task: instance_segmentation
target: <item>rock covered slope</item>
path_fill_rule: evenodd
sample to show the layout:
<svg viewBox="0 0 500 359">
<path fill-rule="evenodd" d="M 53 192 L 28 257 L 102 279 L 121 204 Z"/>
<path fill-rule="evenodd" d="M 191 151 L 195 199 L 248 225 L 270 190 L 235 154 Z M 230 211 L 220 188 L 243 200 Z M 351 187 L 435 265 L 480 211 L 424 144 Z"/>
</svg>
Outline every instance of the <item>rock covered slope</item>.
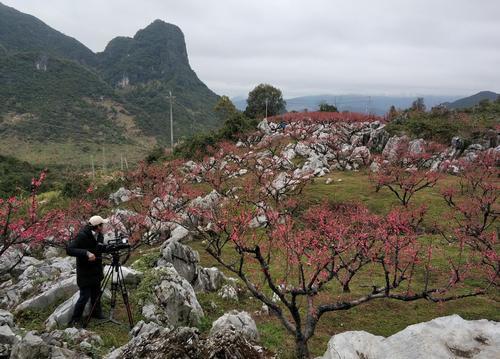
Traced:
<svg viewBox="0 0 500 359">
<path fill-rule="evenodd" d="M 333 170 L 356 170 L 362 167 L 370 167 L 374 172 L 382 164 L 396 159 L 399 152 L 404 152 L 416 156 L 426 153 L 430 156 L 421 165 L 433 171 L 448 171 L 455 172 L 459 171 L 459 159 L 473 161 L 480 152 L 487 151 L 500 152 L 500 133 L 494 141 L 486 139 L 480 143 L 466 145 L 465 141 L 458 137 L 454 137 L 448 146 L 441 146 L 418 138 L 412 139 L 406 136 L 391 136 L 385 129 L 386 125 L 382 118 L 357 114 L 319 113 L 305 113 L 262 120 L 258 125 L 261 135 L 252 143 L 241 142 L 237 145 L 249 148 L 277 140 L 287 144 L 279 156 L 290 162 L 298 158 L 304 161 L 302 168 L 298 173 L 309 171 L 315 176 L 323 176 Z"/>
</svg>

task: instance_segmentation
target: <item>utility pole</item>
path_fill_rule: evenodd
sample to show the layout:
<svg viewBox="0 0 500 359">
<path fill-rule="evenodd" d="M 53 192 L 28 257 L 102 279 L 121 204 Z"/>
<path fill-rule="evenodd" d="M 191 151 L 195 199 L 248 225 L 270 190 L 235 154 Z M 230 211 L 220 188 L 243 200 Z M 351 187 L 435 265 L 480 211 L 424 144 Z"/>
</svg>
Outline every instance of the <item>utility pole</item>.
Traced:
<svg viewBox="0 0 500 359">
<path fill-rule="evenodd" d="M 121 154 L 121 172 L 125 171 L 124 170 L 124 161 L 123 154 Z"/>
<path fill-rule="evenodd" d="M 125 166 L 127 170 L 129 170 L 128 161 L 127 163 L 127 159 L 128 158 L 124 157 Z"/>
<path fill-rule="evenodd" d="M 267 120 L 268 114 L 268 100 L 266 97 L 265 102 L 265 117 Z"/>
<path fill-rule="evenodd" d="M 103 168 L 103 173 L 107 172 L 106 171 L 106 164 L 105 151 L 105 147 L 103 144 L 102 148 L 103 166 L 102 164 Z"/>
<path fill-rule="evenodd" d="M 91 157 L 91 162 L 92 174 L 92 178 L 94 182 L 95 179 L 95 172 L 94 159 L 92 154 Z"/>
<path fill-rule="evenodd" d="M 172 91 L 169 91 L 169 95 L 167 98 L 169 99 L 170 103 L 170 125 L 171 149 L 173 152 L 174 144 L 173 123 L 173 99 L 176 97 L 172 96 Z"/>
</svg>

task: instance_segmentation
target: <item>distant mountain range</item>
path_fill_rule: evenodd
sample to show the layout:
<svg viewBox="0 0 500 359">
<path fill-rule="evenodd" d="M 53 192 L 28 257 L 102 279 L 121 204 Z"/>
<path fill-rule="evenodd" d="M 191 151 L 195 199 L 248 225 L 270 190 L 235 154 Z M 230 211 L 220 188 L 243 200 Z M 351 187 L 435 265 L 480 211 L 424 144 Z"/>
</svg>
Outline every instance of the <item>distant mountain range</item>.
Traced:
<svg viewBox="0 0 500 359">
<path fill-rule="evenodd" d="M 482 101 L 486 100 L 490 101 L 494 101 L 498 99 L 500 95 L 494 92 L 488 91 L 482 91 L 478 93 L 468 97 L 462 98 L 452 102 L 446 102 L 442 104 L 444 106 L 450 109 L 462 109 L 472 107 L 478 105 Z"/>
<path fill-rule="evenodd" d="M 319 109 L 319 105 L 324 102 L 332 105 L 336 105 L 339 111 L 365 112 L 383 115 L 387 113 L 391 106 L 401 109 L 409 108 L 418 96 L 411 97 L 355 95 L 313 95 L 286 99 L 287 107 L 287 111 L 302 111 L 306 109 L 309 111 L 314 111 Z M 460 98 L 457 96 L 422 96 L 428 109 L 438 105 L 442 105 L 452 109 L 457 109 L 475 106 L 482 100 L 486 99 L 490 100 L 494 100 L 499 96 L 493 92 L 485 91 L 472 96 L 464 98 Z M 231 100 L 240 111 L 246 109 L 246 98 L 240 97 L 236 97 Z"/>
<path fill-rule="evenodd" d="M 169 104 L 167 97 L 171 90 L 175 98 L 173 107 L 174 117 L 174 138 L 178 138 L 218 127 L 221 121 L 213 109 L 219 97 L 204 84 L 190 67 L 183 33 L 177 26 L 158 20 L 138 32 L 133 38 L 117 37 L 111 41 L 102 53 L 94 53 L 80 42 L 53 29 L 35 17 L 20 12 L 0 3 L 0 152 L 16 155 L 22 150 L 33 148 L 44 150 L 44 143 L 69 143 L 76 149 L 87 143 L 91 152 L 103 144 L 124 145 L 143 150 L 156 144 L 167 145 L 170 139 Z"/>
</svg>

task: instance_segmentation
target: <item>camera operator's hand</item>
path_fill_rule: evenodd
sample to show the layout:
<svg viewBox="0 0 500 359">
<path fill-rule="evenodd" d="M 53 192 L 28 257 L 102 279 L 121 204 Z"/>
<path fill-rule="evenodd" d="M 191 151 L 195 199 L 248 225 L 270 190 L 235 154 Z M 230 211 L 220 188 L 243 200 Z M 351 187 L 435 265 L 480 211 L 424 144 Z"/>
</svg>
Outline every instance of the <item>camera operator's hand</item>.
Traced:
<svg viewBox="0 0 500 359">
<path fill-rule="evenodd" d="M 96 260 L 96 258 L 94 254 L 90 252 L 87 252 L 87 254 L 88 260 L 92 262 Z"/>
</svg>

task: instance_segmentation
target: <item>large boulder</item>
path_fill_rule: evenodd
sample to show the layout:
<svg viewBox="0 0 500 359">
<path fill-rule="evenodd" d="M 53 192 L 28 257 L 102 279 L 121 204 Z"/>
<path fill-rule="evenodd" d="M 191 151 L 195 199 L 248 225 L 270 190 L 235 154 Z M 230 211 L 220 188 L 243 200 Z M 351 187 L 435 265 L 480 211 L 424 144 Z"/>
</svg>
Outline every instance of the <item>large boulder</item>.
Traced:
<svg viewBox="0 0 500 359">
<path fill-rule="evenodd" d="M 32 332 L 28 332 L 24 337 L 13 346 L 10 358 L 13 359 L 30 359 L 34 358 L 45 359 L 91 359 L 87 355 L 46 343 L 41 337 Z"/>
<path fill-rule="evenodd" d="M 70 257 L 63 258 L 57 257 L 42 261 L 29 257 L 24 257 L 21 263 L 25 263 L 20 268 L 25 267 L 24 271 L 17 277 L 17 281 L 9 280 L 0 284 L 0 307 L 9 308 L 14 308 L 25 298 L 33 297 L 49 290 L 58 283 L 74 275 L 75 259 Z"/>
<path fill-rule="evenodd" d="M 210 331 L 210 336 L 213 336 L 220 332 L 224 332 L 230 330 L 234 330 L 242 333 L 245 338 L 253 342 L 258 342 L 260 339 L 258 331 L 255 322 L 248 313 L 244 311 L 240 312 L 233 310 L 225 314 L 212 323 L 212 327 Z"/>
<path fill-rule="evenodd" d="M 156 279 L 157 284 L 152 288 L 153 294 L 150 302 L 146 302 L 143 308 L 143 314 L 145 318 L 163 325 L 178 327 L 181 326 L 196 326 L 200 321 L 204 314 L 202 309 L 197 299 L 193 288 L 190 283 L 180 276 L 172 265 L 169 264 L 163 267 L 158 267 L 153 269 L 153 275 Z"/>
<path fill-rule="evenodd" d="M 71 327 L 64 330 L 55 330 L 41 334 L 40 336 L 44 342 L 50 345 L 60 347 L 69 347 L 76 350 L 88 353 L 96 352 L 104 343 L 101 337 L 96 333 L 83 329 L 79 329 Z"/>
<path fill-rule="evenodd" d="M 0 325 L 7 325 L 11 327 L 15 326 L 14 325 L 14 318 L 13 314 L 5 310 L 0 309 Z"/>
<path fill-rule="evenodd" d="M 124 281 L 126 285 L 130 285 L 134 286 L 136 285 L 142 280 L 143 274 L 142 272 L 123 266 L 121 266 Z M 107 273 L 110 267 L 111 266 L 107 265 L 104 268 L 104 273 Z"/>
<path fill-rule="evenodd" d="M 204 358 L 215 359 L 221 358 L 242 359 L 256 359 L 265 358 L 264 351 L 260 346 L 255 345 L 253 341 L 248 339 L 241 331 L 233 327 L 230 327 L 223 331 L 219 331 L 209 336 L 204 344 Z"/>
<path fill-rule="evenodd" d="M 411 154 L 416 155 L 421 154 L 425 152 L 425 147 L 426 143 L 425 140 L 421 139 L 417 139 L 410 141 L 408 144 L 408 152 Z"/>
<path fill-rule="evenodd" d="M 197 292 L 213 292 L 217 290 L 222 287 L 225 278 L 222 272 L 216 267 L 204 268 L 199 265 L 197 277 L 193 284 L 194 290 Z"/>
<path fill-rule="evenodd" d="M 353 149 L 353 150 L 350 157 L 350 161 L 360 166 L 365 166 L 369 164 L 371 159 L 371 154 L 369 148 L 365 146 L 361 146 Z"/>
<path fill-rule="evenodd" d="M 382 125 L 381 126 L 376 128 L 372 128 L 370 133 L 370 137 L 368 141 L 367 146 L 373 151 L 378 153 L 382 152 L 388 141 L 390 137 L 390 134 L 383 128 L 386 126 Z"/>
<path fill-rule="evenodd" d="M 383 156 L 390 161 L 391 161 L 395 160 L 398 155 L 398 151 L 407 149 L 408 143 L 409 140 L 407 136 L 403 136 L 399 137 L 398 136 L 394 136 L 389 139 L 386 144 L 382 152 Z"/>
<path fill-rule="evenodd" d="M 12 331 L 11 327 L 7 325 L 1 325 L 0 328 L 0 344 L 14 344 L 18 341 L 17 340 L 16 334 Z"/>
<path fill-rule="evenodd" d="M 143 323 L 140 323 L 143 330 L 134 328 L 131 333 L 135 334 L 131 341 L 107 355 L 104 359 L 134 359 L 138 358 L 145 359 L 170 358 L 183 359 L 198 359 L 205 358 L 202 354 L 203 345 L 200 341 L 198 330 L 194 328 L 182 327 L 172 330 L 158 326 L 154 327 L 150 326 L 145 328 Z"/>
<path fill-rule="evenodd" d="M 78 287 L 76 281 L 76 274 L 70 277 L 57 282 L 52 286 L 46 290 L 35 296 L 23 302 L 16 307 L 15 310 L 17 312 L 28 309 L 42 309 L 50 306 L 54 303 L 63 298 L 66 298 L 71 296 L 78 291 Z"/>
<path fill-rule="evenodd" d="M 163 266 L 167 264 L 172 264 L 178 274 L 189 282 L 197 292 L 207 292 L 217 291 L 222 285 L 225 278 L 218 268 L 204 268 L 199 265 L 199 253 L 190 247 L 181 243 L 175 238 L 171 238 L 163 244 L 161 248 L 161 258 L 157 261 L 157 266 Z"/>
<path fill-rule="evenodd" d="M 120 187 L 117 191 L 109 195 L 109 199 L 115 203 L 117 206 L 121 203 L 127 202 L 131 200 L 133 198 L 134 194 L 133 192 L 123 187 Z"/>
<path fill-rule="evenodd" d="M 266 135 L 270 135 L 273 132 L 267 120 L 268 119 L 263 119 L 257 126 L 257 127 L 260 131 Z"/>
<path fill-rule="evenodd" d="M 161 266 L 168 262 L 173 265 L 178 274 L 185 278 L 189 283 L 193 283 L 196 278 L 199 264 L 199 256 L 198 252 L 183 244 L 176 240 L 170 240 L 170 239 L 164 243 L 161 248 L 161 257 L 157 264 Z"/>
<path fill-rule="evenodd" d="M 500 351 L 500 323 L 484 320 L 467 321 L 456 315 L 452 315 L 435 319 L 430 321 L 409 326 L 405 329 L 389 337 L 376 336 L 363 331 L 350 331 L 335 335 L 330 339 L 327 350 L 321 359 L 335 359 L 339 358 L 348 359 L 371 358 L 369 359 L 396 358 L 418 359 L 437 358 L 497 358 Z"/>
<path fill-rule="evenodd" d="M 219 359 L 223 358 L 240 359 L 257 359 L 264 358 L 263 349 L 245 338 L 241 332 L 234 329 L 234 328 L 219 332 L 210 336 L 205 340 L 201 339 L 198 331 L 194 328 L 181 327 L 175 329 L 165 328 L 153 323 L 145 323 L 141 321 L 132 329 L 130 333 L 132 337 L 131 341 L 107 355 L 104 359 L 133 359 L 137 358 L 152 359 L 160 358 L 193 359 Z"/>
<path fill-rule="evenodd" d="M 53 313 L 49 316 L 45 322 L 45 325 L 48 330 L 50 330 L 67 326 L 70 321 L 74 311 L 74 307 L 79 297 L 79 292 L 75 292 L 74 295 L 57 307 Z M 84 313 L 85 316 L 89 314 L 90 310 L 90 302 L 88 302 L 85 308 Z"/>
</svg>

